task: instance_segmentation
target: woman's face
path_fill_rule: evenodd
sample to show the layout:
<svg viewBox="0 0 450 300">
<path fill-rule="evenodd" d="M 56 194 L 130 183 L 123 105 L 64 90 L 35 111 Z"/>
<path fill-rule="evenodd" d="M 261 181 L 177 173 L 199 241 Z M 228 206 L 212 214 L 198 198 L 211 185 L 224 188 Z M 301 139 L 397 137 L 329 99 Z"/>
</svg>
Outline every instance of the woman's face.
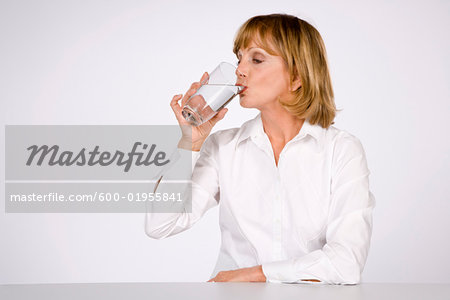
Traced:
<svg viewBox="0 0 450 300">
<path fill-rule="evenodd" d="M 244 92 L 240 94 L 240 103 L 242 107 L 249 108 L 256 108 L 261 111 L 280 104 L 277 99 L 288 100 L 292 96 L 291 92 L 290 77 L 284 60 L 279 56 L 270 55 L 264 50 L 253 42 L 245 49 L 238 50 L 238 66 L 235 74 L 238 76 L 237 83 L 248 87 Z"/>
</svg>

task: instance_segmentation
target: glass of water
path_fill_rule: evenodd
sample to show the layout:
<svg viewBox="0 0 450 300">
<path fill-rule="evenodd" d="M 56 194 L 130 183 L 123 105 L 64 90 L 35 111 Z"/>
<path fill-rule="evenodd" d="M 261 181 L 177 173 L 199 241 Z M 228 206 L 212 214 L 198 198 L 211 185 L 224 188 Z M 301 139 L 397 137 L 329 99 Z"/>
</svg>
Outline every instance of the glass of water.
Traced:
<svg viewBox="0 0 450 300">
<path fill-rule="evenodd" d="M 236 73 L 236 67 L 231 64 L 226 62 L 221 62 L 209 75 L 209 76 L 202 84 L 195 94 L 190 97 L 182 109 L 182 115 L 191 125 L 198 126 L 210 120 L 213 116 L 217 114 L 219 110 L 226 106 L 235 96 L 244 91 L 246 87 L 241 85 L 236 85 L 237 78 Z"/>
</svg>

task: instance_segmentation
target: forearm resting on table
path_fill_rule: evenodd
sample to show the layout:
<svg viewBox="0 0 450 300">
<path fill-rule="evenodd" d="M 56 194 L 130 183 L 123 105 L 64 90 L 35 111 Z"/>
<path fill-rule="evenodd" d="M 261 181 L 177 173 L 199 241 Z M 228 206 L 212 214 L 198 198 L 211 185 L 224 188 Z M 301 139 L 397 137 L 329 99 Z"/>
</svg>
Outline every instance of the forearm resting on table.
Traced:
<svg viewBox="0 0 450 300">
<path fill-rule="evenodd" d="M 219 272 L 216 276 L 207 282 L 266 282 L 267 279 L 264 273 L 261 265 L 252 267 L 237 269 L 236 270 L 224 271 Z M 320 280 L 314 279 L 303 279 L 300 281 L 311 282 L 320 282 Z"/>
</svg>

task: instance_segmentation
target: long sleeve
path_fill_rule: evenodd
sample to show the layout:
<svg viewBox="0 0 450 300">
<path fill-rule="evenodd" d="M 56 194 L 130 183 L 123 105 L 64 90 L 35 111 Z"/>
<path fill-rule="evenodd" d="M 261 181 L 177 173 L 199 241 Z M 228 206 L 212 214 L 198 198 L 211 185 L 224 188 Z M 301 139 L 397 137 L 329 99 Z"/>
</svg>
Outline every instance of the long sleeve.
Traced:
<svg viewBox="0 0 450 300">
<path fill-rule="evenodd" d="M 152 203 L 148 203 L 145 221 L 145 232 L 150 238 L 161 239 L 179 233 L 191 227 L 204 215 L 206 211 L 218 204 L 219 199 L 219 195 L 217 166 L 214 157 L 217 150 L 213 134 L 205 142 L 200 152 L 193 152 L 181 149 L 177 149 L 171 157 L 172 162 L 172 166 L 184 156 L 192 156 L 192 163 L 191 188 L 187 188 L 182 197 L 185 204 L 191 202 L 192 206 L 191 212 L 186 209 L 182 212 L 172 213 L 156 213 L 152 212 Z M 161 175 L 163 181 L 166 172 L 170 172 L 169 168 L 164 169 Z"/>
<path fill-rule="evenodd" d="M 334 284 L 355 284 L 359 283 L 369 250 L 372 227 L 372 211 L 375 205 L 375 200 L 369 189 L 369 172 L 363 148 L 359 140 L 352 136 L 347 136 L 337 140 L 334 149 L 331 174 L 331 202 L 326 233 L 326 242 L 322 249 L 313 251 L 303 256 L 281 261 L 272 262 L 261 265 L 268 282 L 302 282 L 302 280 L 313 279 L 319 280 L 323 283 Z"/>
</svg>

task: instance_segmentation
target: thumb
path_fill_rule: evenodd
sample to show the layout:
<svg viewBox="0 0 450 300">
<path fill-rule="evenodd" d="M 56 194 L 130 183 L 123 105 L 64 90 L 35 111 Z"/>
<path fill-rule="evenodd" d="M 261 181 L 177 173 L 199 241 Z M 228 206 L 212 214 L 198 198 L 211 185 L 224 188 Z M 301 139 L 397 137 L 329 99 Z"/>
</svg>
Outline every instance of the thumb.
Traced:
<svg viewBox="0 0 450 300">
<path fill-rule="evenodd" d="M 219 121 L 223 119 L 226 114 L 228 110 L 228 108 L 222 108 L 210 121 L 212 126 L 213 126 Z"/>
</svg>

